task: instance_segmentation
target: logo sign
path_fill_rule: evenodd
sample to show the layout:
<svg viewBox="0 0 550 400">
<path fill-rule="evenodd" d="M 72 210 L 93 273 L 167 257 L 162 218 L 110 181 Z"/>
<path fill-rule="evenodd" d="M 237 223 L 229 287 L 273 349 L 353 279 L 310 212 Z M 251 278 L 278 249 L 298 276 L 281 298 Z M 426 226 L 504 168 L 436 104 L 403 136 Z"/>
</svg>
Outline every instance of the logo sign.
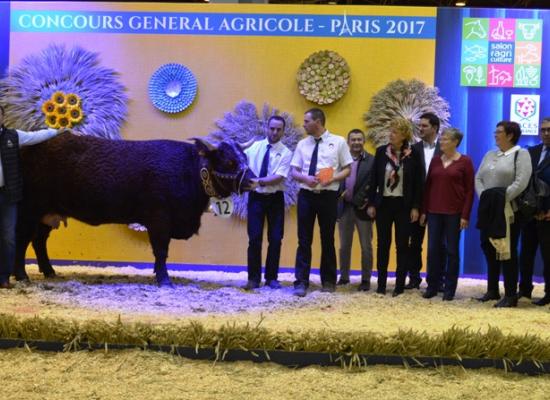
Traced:
<svg viewBox="0 0 550 400">
<path fill-rule="evenodd" d="M 223 218 L 230 218 L 233 213 L 234 209 L 234 205 L 233 201 L 231 197 L 225 198 L 210 198 L 210 207 L 214 214 Z"/>
<path fill-rule="evenodd" d="M 539 127 L 540 95 L 511 95 L 511 101 L 510 120 L 516 122 L 521 126 L 522 134 L 525 135 L 538 135 Z"/>
<path fill-rule="evenodd" d="M 482 18 L 463 18 L 462 33 L 461 76 L 461 86 L 540 88 L 542 51 L 542 20 L 536 19 Z"/>
</svg>

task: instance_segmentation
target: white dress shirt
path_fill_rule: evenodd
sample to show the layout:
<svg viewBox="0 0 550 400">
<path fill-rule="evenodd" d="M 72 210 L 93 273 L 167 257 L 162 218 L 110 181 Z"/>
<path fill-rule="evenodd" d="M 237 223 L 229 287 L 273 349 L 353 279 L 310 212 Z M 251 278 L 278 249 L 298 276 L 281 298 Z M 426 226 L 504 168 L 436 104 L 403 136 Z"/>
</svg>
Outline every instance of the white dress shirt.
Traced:
<svg viewBox="0 0 550 400">
<path fill-rule="evenodd" d="M 16 130 L 19 138 L 19 147 L 21 147 L 36 144 L 44 141 L 58 134 L 58 130 L 52 129 L 44 129 L 39 131 L 29 132 Z M 2 164 L 0 154 L 0 187 L 4 187 L 5 183 Z"/>
<path fill-rule="evenodd" d="M 270 151 L 267 176 L 276 175 L 287 178 L 289 171 L 292 154 L 288 148 L 280 141 L 279 141 L 271 145 Z M 267 139 L 253 142 L 253 144 L 244 151 L 248 158 L 248 163 L 251 170 L 256 176 L 259 176 L 263 159 L 269 143 Z M 285 182 L 284 180 L 275 185 L 270 185 L 256 188 L 255 191 L 259 193 L 272 193 L 285 190 Z"/>
<path fill-rule="evenodd" d="M 346 141 L 343 137 L 332 134 L 327 129 L 321 136 L 321 141 L 318 148 L 318 154 L 316 174 L 323 168 L 333 168 L 335 174 L 344 168 L 352 164 L 353 160 Z M 291 161 L 291 166 L 297 168 L 303 175 L 308 175 L 311 158 L 315 145 L 315 140 L 313 136 L 308 136 L 298 142 L 297 146 Z M 324 188 L 319 184 L 312 188 L 301 182 L 300 187 L 307 190 L 328 190 L 337 191 L 339 187 L 339 182 L 334 182 Z"/>
<path fill-rule="evenodd" d="M 436 141 L 432 144 L 426 141 L 423 141 L 424 156 L 426 176 L 429 170 L 429 167 L 434 155 L 436 146 Z"/>
</svg>

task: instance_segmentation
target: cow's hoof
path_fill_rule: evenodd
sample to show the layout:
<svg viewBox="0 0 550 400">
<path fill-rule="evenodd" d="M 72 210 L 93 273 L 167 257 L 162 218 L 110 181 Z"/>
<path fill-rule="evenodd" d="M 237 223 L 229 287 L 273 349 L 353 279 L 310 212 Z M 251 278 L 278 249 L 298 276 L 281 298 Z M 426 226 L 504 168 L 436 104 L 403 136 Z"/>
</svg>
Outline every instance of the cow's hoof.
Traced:
<svg viewBox="0 0 550 400">
<path fill-rule="evenodd" d="M 57 276 L 55 270 L 51 269 L 51 271 L 44 271 L 42 272 L 45 278 L 55 278 Z"/>
<path fill-rule="evenodd" d="M 169 278 L 165 278 L 163 279 L 157 280 L 157 283 L 160 288 L 173 288 L 174 286 L 170 279 Z"/>
<path fill-rule="evenodd" d="M 28 283 L 30 283 L 30 279 L 28 275 L 25 273 L 26 274 L 19 275 L 15 275 L 15 280 L 19 282 Z"/>
</svg>

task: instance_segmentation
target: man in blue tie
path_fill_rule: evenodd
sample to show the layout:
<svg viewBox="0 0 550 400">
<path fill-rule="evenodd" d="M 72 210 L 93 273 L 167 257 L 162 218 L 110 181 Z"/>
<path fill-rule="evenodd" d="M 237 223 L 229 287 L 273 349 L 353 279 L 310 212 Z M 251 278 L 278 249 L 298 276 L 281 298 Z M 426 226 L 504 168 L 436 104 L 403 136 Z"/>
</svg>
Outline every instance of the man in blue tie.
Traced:
<svg viewBox="0 0 550 400">
<path fill-rule="evenodd" d="M 345 179 L 350 173 L 350 167 L 353 161 L 345 139 L 340 136 L 330 133 L 325 127 L 325 116 L 322 110 L 314 108 L 307 111 L 304 115 L 304 129 L 308 136 L 298 143 L 291 162 L 291 176 L 299 183 L 301 188 L 298 195 L 297 214 L 298 236 L 298 248 L 296 253 L 294 295 L 301 297 L 305 296 L 308 288 L 312 254 L 311 249 L 315 219 L 318 218 L 321 240 L 321 254 L 320 271 L 322 287 L 324 292 L 334 292 L 337 272 L 334 236 L 337 213 L 337 194 L 339 187 L 339 182 Z"/>
<path fill-rule="evenodd" d="M 543 210 L 534 219 L 530 221 L 522 228 L 521 237 L 521 250 L 519 260 L 520 272 L 519 297 L 531 298 L 533 287 L 532 280 L 534 268 L 534 263 L 537 250 L 540 247 L 541 254 L 543 262 L 543 273 L 545 284 L 545 293 L 544 297 L 532 303 L 541 306 L 550 304 L 550 198 L 546 198 L 543 202 Z M 541 123 L 540 132 L 541 143 L 528 149 L 531 157 L 533 174 L 550 185 L 550 117 L 544 117 Z"/>
<path fill-rule="evenodd" d="M 245 291 L 259 288 L 261 279 L 261 261 L 264 223 L 267 218 L 267 225 L 268 247 L 265 268 L 265 285 L 278 290 L 281 286 L 278 279 L 281 243 L 283 238 L 285 205 L 284 198 L 285 180 L 288 175 L 292 153 L 281 141 L 285 128 L 285 120 L 280 116 L 275 115 L 268 120 L 267 133 L 266 139 L 255 142 L 252 146 L 245 150 L 251 171 L 258 177 L 248 197 L 248 219 L 247 226 L 249 241 L 247 256 L 248 282 L 244 287 Z"/>
</svg>

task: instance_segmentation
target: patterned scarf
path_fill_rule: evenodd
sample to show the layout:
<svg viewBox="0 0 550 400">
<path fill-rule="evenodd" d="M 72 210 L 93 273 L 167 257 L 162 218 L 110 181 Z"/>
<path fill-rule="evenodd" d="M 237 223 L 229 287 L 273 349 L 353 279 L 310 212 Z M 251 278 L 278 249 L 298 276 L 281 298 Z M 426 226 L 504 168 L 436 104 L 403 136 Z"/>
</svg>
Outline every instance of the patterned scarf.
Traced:
<svg viewBox="0 0 550 400">
<path fill-rule="evenodd" d="M 400 180 L 398 172 L 404 162 L 402 161 L 411 155 L 411 149 L 406 141 L 402 146 L 401 149 L 400 157 L 398 158 L 390 143 L 388 144 L 386 150 L 386 155 L 392 168 L 390 175 L 386 183 L 386 187 L 388 187 L 392 192 L 398 185 Z"/>
</svg>

